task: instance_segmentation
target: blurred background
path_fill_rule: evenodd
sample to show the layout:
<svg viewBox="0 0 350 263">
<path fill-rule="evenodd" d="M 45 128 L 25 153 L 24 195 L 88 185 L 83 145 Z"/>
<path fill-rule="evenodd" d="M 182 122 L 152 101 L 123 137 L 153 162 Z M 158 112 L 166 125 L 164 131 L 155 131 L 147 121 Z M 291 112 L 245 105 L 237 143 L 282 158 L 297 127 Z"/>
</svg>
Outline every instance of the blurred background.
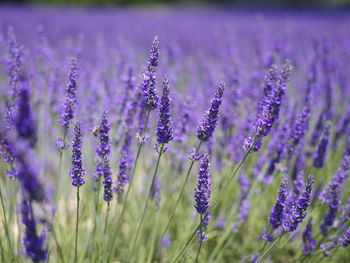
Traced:
<svg viewBox="0 0 350 263">
<path fill-rule="evenodd" d="M 17 4 L 15 3 L 42 4 L 69 5 L 101 6 L 116 5 L 170 5 L 208 5 L 206 4 L 215 5 L 221 5 L 223 4 L 233 6 L 264 7 L 268 6 L 287 7 L 294 7 L 298 8 L 303 7 L 334 8 L 350 8 L 350 0 L 14 0 L 8 1 L 0 0 L 0 2 L 10 3 Z"/>
</svg>

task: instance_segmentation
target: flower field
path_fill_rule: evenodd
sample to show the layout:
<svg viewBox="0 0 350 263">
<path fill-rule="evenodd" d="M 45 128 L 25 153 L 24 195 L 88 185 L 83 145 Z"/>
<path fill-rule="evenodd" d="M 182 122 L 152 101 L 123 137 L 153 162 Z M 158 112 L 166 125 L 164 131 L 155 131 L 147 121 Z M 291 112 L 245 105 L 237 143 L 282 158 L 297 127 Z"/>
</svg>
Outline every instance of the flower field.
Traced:
<svg viewBox="0 0 350 263">
<path fill-rule="evenodd" d="M 350 15 L 345 12 L 308 11 L 298 12 L 270 10 L 259 13 L 226 9 L 187 8 L 104 8 L 20 7 L 0 6 L 0 262 L 128 262 L 132 263 L 157 262 L 319 262 L 350 262 L 350 100 Z"/>
</svg>

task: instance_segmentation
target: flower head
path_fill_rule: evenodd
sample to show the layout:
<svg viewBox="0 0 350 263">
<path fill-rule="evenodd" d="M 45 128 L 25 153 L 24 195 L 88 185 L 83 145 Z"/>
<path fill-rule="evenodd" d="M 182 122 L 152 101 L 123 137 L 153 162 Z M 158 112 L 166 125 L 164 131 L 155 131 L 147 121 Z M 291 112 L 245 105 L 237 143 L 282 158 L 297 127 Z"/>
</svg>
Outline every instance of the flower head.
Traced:
<svg viewBox="0 0 350 263">
<path fill-rule="evenodd" d="M 71 66 L 67 84 L 65 101 L 63 106 L 63 110 L 62 112 L 59 120 L 64 129 L 68 129 L 70 121 L 74 118 L 75 110 L 77 102 L 77 94 L 76 96 L 77 88 L 77 81 L 78 77 L 77 66 L 77 62 L 76 58 L 72 58 L 71 62 Z"/>
<path fill-rule="evenodd" d="M 70 171 L 70 175 L 72 179 L 72 185 L 76 187 L 79 187 L 85 183 L 84 177 L 86 173 L 85 169 L 83 169 L 82 156 L 82 137 L 81 124 L 80 122 L 76 122 L 74 129 L 74 138 L 72 144 L 73 144 L 72 157 L 72 165 L 73 165 Z"/>
<path fill-rule="evenodd" d="M 161 100 L 159 104 L 159 118 L 156 130 L 157 141 L 161 144 L 168 143 L 174 138 L 173 133 L 172 122 L 169 111 L 170 109 L 171 98 L 169 96 L 169 82 L 165 75 L 164 74 L 163 87 L 163 94 Z"/>
<path fill-rule="evenodd" d="M 209 140 L 212 136 L 217 124 L 218 119 L 219 107 L 220 107 L 225 86 L 224 82 L 221 82 L 215 94 L 214 98 L 211 102 L 211 106 L 209 110 L 206 113 L 204 118 L 200 123 L 197 129 L 197 135 L 198 139 L 204 142 Z"/>
<path fill-rule="evenodd" d="M 199 172 L 199 176 L 197 185 L 195 189 L 194 190 L 194 195 L 196 203 L 195 207 L 198 213 L 203 215 L 207 213 L 209 206 L 209 199 L 211 195 L 211 179 L 209 171 L 210 163 L 209 161 L 210 157 L 207 153 L 202 158 L 200 163 Z"/>
</svg>

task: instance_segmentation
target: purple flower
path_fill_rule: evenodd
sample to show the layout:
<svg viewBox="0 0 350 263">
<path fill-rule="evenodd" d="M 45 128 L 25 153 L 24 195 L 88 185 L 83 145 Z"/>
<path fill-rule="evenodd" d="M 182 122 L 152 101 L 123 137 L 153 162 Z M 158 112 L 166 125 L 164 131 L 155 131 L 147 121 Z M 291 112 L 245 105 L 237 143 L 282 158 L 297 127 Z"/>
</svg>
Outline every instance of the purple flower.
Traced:
<svg viewBox="0 0 350 263">
<path fill-rule="evenodd" d="M 78 77 L 77 66 L 77 62 L 76 58 L 72 58 L 71 60 L 71 64 L 66 91 L 66 95 L 65 100 L 59 121 L 64 129 L 68 129 L 70 121 L 74 118 L 75 110 L 77 102 L 77 94 L 76 96 L 77 88 L 77 81 Z"/>
<path fill-rule="evenodd" d="M 103 161 L 103 173 L 104 179 L 103 183 L 104 187 L 104 200 L 108 202 L 110 202 L 113 198 L 113 190 L 112 186 L 113 184 L 112 175 L 112 171 L 109 162 L 108 158 L 104 158 Z"/>
<path fill-rule="evenodd" d="M 323 167 L 325 158 L 326 156 L 327 147 L 329 140 L 331 125 L 331 123 L 330 122 L 326 122 L 323 132 L 318 145 L 314 154 L 313 166 L 316 167 Z"/>
<path fill-rule="evenodd" d="M 197 135 L 198 139 L 204 142 L 208 141 L 212 136 L 216 126 L 217 125 L 219 108 L 221 104 L 222 100 L 222 96 L 224 91 L 225 86 L 224 82 L 221 82 L 215 94 L 215 98 L 211 101 L 211 105 L 210 109 L 206 112 L 205 116 L 200 123 L 197 130 Z"/>
<path fill-rule="evenodd" d="M 127 152 L 122 150 L 119 162 L 119 173 L 117 177 L 117 182 L 116 191 L 119 195 L 123 194 L 124 190 L 124 186 L 128 184 L 129 180 L 128 168 L 128 164 L 127 157 L 128 159 Z"/>
<path fill-rule="evenodd" d="M 156 131 L 157 140 L 159 144 L 169 143 L 169 141 L 173 140 L 173 133 L 172 122 L 169 111 L 170 109 L 171 98 L 169 96 L 169 82 L 165 75 L 164 74 L 163 87 L 163 94 L 161 100 L 159 104 L 159 112 L 160 110 Z"/>
<path fill-rule="evenodd" d="M 284 211 L 283 220 L 283 227 L 285 231 L 290 232 L 291 232 L 297 229 L 298 225 L 302 222 L 306 215 L 306 211 L 310 203 L 312 192 L 314 177 L 310 175 L 307 182 L 304 190 L 298 198 L 297 202 L 289 209 L 285 209 Z"/>
<path fill-rule="evenodd" d="M 199 238 L 199 242 L 203 242 L 207 239 L 207 235 L 206 235 L 205 231 L 207 228 L 209 221 L 211 218 L 211 214 L 208 214 L 204 219 L 202 223 L 202 228 L 197 230 L 197 234 Z"/>
<path fill-rule="evenodd" d="M 196 203 L 195 207 L 198 213 L 204 216 L 207 212 L 209 207 L 209 199 L 211 195 L 211 179 L 209 171 L 210 163 L 209 161 L 210 157 L 208 154 L 204 154 L 204 155 L 201 160 L 199 170 L 199 176 L 197 185 L 195 189 L 194 190 L 194 196 Z"/>
<path fill-rule="evenodd" d="M 336 195 L 340 196 L 343 190 L 344 183 L 346 178 L 347 178 L 347 174 L 350 169 L 350 156 L 344 156 L 341 162 L 340 167 L 336 172 L 330 182 L 321 193 L 319 198 L 322 202 L 327 203 L 331 203 L 333 199 Z"/>
<path fill-rule="evenodd" d="M 282 223 L 282 218 L 286 201 L 288 189 L 288 176 L 284 175 L 281 180 L 280 188 L 279 188 L 278 192 L 277 201 L 273 207 L 271 211 L 269 219 L 270 225 L 274 228 L 278 228 Z"/>
<path fill-rule="evenodd" d="M 19 74 L 22 64 L 23 51 L 23 47 L 19 46 L 16 39 L 13 28 L 9 26 L 8 37 L 8 47 L 7 68 L 8 81 L 11 91 L 11 96 L 10 107 L 12 106 L 11 102 L 14 102 L 18 95 L 17 82 L 18 84 Z"/>
<path fill-rule="evenodd" d="M 30 102 L 30 98 L 29 85 L 28 80 L 25 78 L 21 80 L 22 87 L 19 92 L 18 103 L 18 111 L 15 120 L 15 124 L 17 131 L 18 136 L 22 138 L 27 140 L 33 148 L 37 140 L 37 134 L 36 123 L 34 119 Z"/>
<path fill-rule="evenodd" d="M 48 253 L 48 249 L 45 244 L 46 236 L 44 232 L 40 235 L 38 235 L 37 230 L 37 224 L 35 220 L 32 206 L 31 202 L 23 201 L 21 205 L 21 209 L 22 221 L 25 227 L 25 233 L 23 238 L 26 255 L 28 257 L 35 263 L 43 261 L 46 261 Z"/>
<path fill-rule="evenodd" d="M 310 143 L 311 146 L 316 146 L 317 142 L 318 142 L 322 132 L 323 128 L 323 123 L 327 116 L 327 112 L 325 110 L 321 112 L 318 118 L 311 136 Z"/>
<path fill-rule="evenodd" d="M 306 100 L 302 110 L 298 116 L 295 122 L 292 127 L 291 132 L 291 133 L 287 142 L 287 146 L 286 149 L 288 158 L 289 160 L 292 156 L 292 155 L 296 150 L 300 143 L 303 139 L 308 127 L 310 113 L 311 103 L 311 96 L 309 95 Z"/>
<path fill-rule="evenodd" d="M 148 68 L 146 72 L 142 75 L 142 83 L 141 81 L 143 96 L 143 109 L 148 110 L 152 110 L 157 108 L 158 101 L 158 97 L 156 87 L 156 74 L 155 76 L 157 65 L 158 67 L 159 47 L 159 41 L 157 36 L 156 36 L 153 41 L 153 42 L 148 63 Z"/>
<path fill-rule="evenodd" d="M 82 156 L 82 137 L 81 124 L 80 122 L 76 122 L 74 129 L 74 138 L 72 143 L 73 147 L 72 154 L 72 165 L 73 165 L 70 171 L 70 175 L 72 179 L 72 185 L 76 187 L 79 187 L 85 183 L 84 177 L 86 173 L 85 169 L 83 169 Z"/>
<path fill-rule="evenodd" d="M 254 137 L 257 139 L 268 135 L 270 132 L 274 122 L 278 120 L 281 103 L 285 93 L 286 86 L 289 81 L 290 75 L 292 68 L 288 61 L 283 67 L 280 75 L 277 81 L 275 75 L 275 67 L 270 68 L 269 75 L 265 79 L 264 95 L 260 103 L 258 108 L 258 112 L 256 121 L 254 125 Z"/>
<path fill-rule="evenodd" d="M 11 140 L 11 144 L 13 144 L 16 162 L 16 168 L 18 172 L 18 177 L 20 184 L 22 195 L 25 200 L 32 201 L 42 202 L 46 199 L 46 195 L 44 186 L 39 178 L 39 166 L 37 156 L 33 149 L 32 149 L 27 141 L 16 138 L 16 141 Z"/>
<path fill-rule="evenodd" d="M 302 248 L 301 248 L 304 254 L 312 254 L 315 248 L 316 244 L 316 242 L 313 236 L 312 229 L 312 217 L 311 217 L 308 222 L 302 235 L 303 244 Z"/>
<path fill-rule="evenodd" d="M 110 125 L 108 119 L 108 115 L 107 111 L 104 111 L 102 115 L 101 122 L 99 128 L 99 135 L 100 141 L 99 146 L 98 146 L 96 151 L 97 155 L 103 159 L 103 158 L 107 157 L 110 153 L 110 139 L 109 135 Z"/>
<path fill-rule="evenodd" d="M 338 246 L 347 247 L 350 243 L 350 228 L 348 228 L 345 232 L 335 237 L 332 241 L 325 243 L 321 244 L 321 246 L 320 247 L 326 257 L 332 256 L 331 255 L 331 250 Z"/>
</svg>

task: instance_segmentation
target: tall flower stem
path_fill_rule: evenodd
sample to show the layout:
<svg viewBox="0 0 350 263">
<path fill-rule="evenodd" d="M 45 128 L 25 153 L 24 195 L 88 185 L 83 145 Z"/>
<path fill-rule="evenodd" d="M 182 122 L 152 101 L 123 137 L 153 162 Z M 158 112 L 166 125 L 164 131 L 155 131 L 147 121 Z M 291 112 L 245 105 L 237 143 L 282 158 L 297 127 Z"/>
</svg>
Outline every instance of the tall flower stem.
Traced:
<svg viewBox="0 0 350 263">
<path fill-rule="evenodd" d="M 118 221 L 116 229 L 109 243 L 109 244 L 113 245 L 119 233 L 121 225 L 123 220 L 126 207 L 126 203 L 131 189 L 133 184 L 135 172 L 136 170 L 140 154 L 142 149 L 143 143 L 140 143 L 137 152 L 135 160 L 130 178 L 129 185 L 127 190 L 125 196 L 122 206 L 122 208 Z M 149 120 L 150 115 L 151 111 L 149 109 L 148 111 L 145 124 L 141 136 L 145 134 Z M 111 248 L 107 250 L 110 252 L 108 253 L 107 262 L 109 262 L 113 250 Z"/>
<path fill-rule="evenodd" d="M 191 162 L 188 170 L 184 181 L 181 188 L 180 192 L 173 208 L 171 213 L 169 217 L 166 225 L 160 237 L 159 243 L 165 235 L 171 222 L 174 215 L 177 207 L 182 197 L 192 169 L 195 162 L 195 160 L 191 160 Z M 196 149 L 196 152 L 199 152 L 202 142 L 203 141 L 200 141 Z"/>
<path fill-rule="evenodd" d="M 79 212 L 80 200 L 79 191 L 80 187 L 77 187 L 77 203 L 76 220 L 75 237 L 75 246 L 74 263 L 78 262 L 77 261 L 78 243 L 78 238 L 79 222 Z"/>
<path fill-rule="evenodd" d="M 287 232 L 283 232 L 271 245 L 271 246 L 266 249 L 260 256 L 256 261 L 257 262 L 259 262 L 272 250 L 278 243 Z"/>
<path fill-rule="evenodd" d="M 232 182 L 235 176 L 249 155 L 251 151 L 255 145 L 257 141 L 256 137 L 253 143 L 248 149 L 246 153 L 242 159 L 233 171 L 229 179 L 224 187 L 218 195 L 213 203 L 214 204 L 210 207 L 208 212 L 203 219 L 203 222 L 207 217 L 208 215 L 212 213 L 212 212 L 216 207 L 220 201 L 223 195 L 226 191 Z M 189 237 L 186 242 L 184 246 L 180 251 L 172 262 L 177 262 L 184 252 L 196 234 L 196 233 L 201 226 L 203 224 L 199 224 Z"/>
<path fill-rule="evenodd" d="M 0 190 L 0 197 L 2 209 L 3 214 L 4 218 L 4 225 L 6 236 L 8 243 L 9 248 L 11 253 L 12 259 L 13 261 L 14 259 L 14 253 L 10 237 L 9 228 L 8 224 L 6 211 L 3 197 L 1 189 Z"/>
<path fill-rule="evenodd" d="M 200 243 L 199 246 L 195 261 L 195 263 L 199 262 L 198 261 L 199 255 L 202 247 L 203 241 L 198 242 Z M 203 217 L 204 216 L 200 215 L 200 226 L 201 224 L 200 231 L 200 236 L 202 236 L 203 228 Z"/>
<path fill-rule="evenodd" d="M 163 153 L 164 145 L 166 144 L 162 143 L 160 147 L 157 161 L 151 184 L 151 185 L 146 201 L 141 218 L 140 222 L 139 223 L 136 234 L 133 241 L 131 253 L 132 257 L 133 257 L 137 242 L 142 226 L 144 219 L 148 206 L 152 193 L 152 191 L 157 174 L 160 162 L 161 157 Z"/>
<path fill-rule="evenodd" d="M 110 208 L 110 202 L 107 202 L 107 213 L 106 217 L 105 222 L 104 234 L 106 234 L 107 227 L 108 223 L 108 220 Z"/>
<path fill-rule="evenodd" d="M 58 174 L 56 178 L 56 189 L 57 189 L 55 193 L 55 200 L 57 201 L 58 194 L 60 190 L 59 187 L 60 178 L 62 167 L 63 157 L 63 153 L 64 149 L 60 149 L 59 158 Z M 65 147 L 65 143 L 67 135 L 67 129 L 64 129 L 63 136 L 63 144 Z"/>
</svg>

